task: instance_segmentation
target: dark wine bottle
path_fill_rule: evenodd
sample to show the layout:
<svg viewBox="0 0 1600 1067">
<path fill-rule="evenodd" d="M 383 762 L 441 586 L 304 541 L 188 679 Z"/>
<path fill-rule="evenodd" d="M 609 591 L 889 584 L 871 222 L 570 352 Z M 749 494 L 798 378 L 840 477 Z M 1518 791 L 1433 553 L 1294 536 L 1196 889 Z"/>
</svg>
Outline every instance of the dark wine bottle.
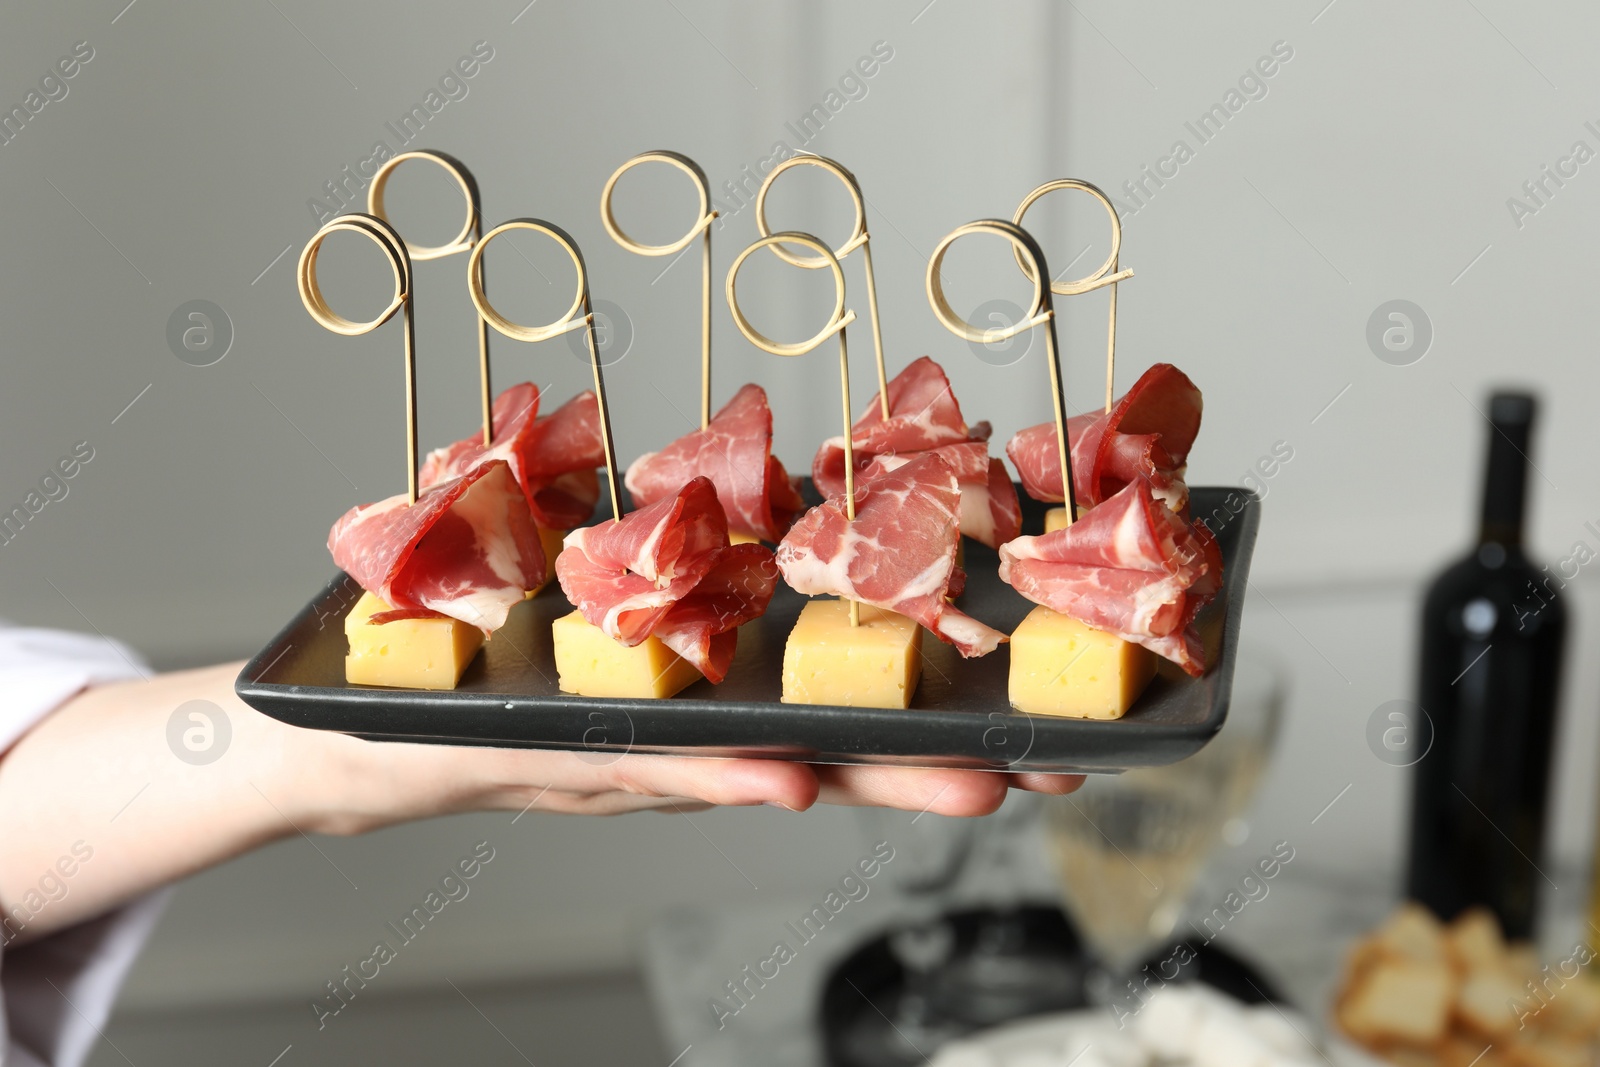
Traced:
<svg viewBox="0 0 1600 1067">
<path fill-rule="evenodd" d="M 1423 606 L 1418 700 L 1432 727 L 1432 744 L 1414 768 L 1407 890 L 1410 896 L 1447 920 L 1472 904 L 1491 908 L 1510 938 L 1532 937 L 1541 885 L 1552 746 L 1567 612 L 1558 590 L 1562 582 L 1526 559 L 1522 544 L 1535 397 L 1505 391 L 1492 396 L 1480 531 L 1476 551 L 1445 569 L 1430 585 Z"/>
</svg>

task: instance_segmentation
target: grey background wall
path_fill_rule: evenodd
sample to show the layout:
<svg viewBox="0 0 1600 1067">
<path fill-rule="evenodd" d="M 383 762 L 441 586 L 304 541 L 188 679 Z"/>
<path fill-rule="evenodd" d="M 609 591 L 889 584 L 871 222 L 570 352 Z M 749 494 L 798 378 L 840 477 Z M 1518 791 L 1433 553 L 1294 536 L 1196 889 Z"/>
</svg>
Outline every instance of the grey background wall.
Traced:
<svg viewBox="0 0 1600 1067">
<path fill-rule="evenodd" d="M 0 611 L 16 620 L 117 634 L 168 667 L 250 654 L 329 574 L 324 535 L 342 509 L 402 488 L 398 335 L 335 338 L 303 313 L 293 284 L 294 259 L 317 225 L 307 202 L 378 143 L 478 41 L 493 54 L 413 143 L 459 155 L 480 178 L 488 221 L 533 214 L 561 222 L 585 249 L 598 295 L 626 309 L 634 344 L 611 377 L 620 455 L 630 457 L 686 429 L 696 408 L 695 265 L 630 257 L 604 235 L 596 203 L 605 176 L 637 150 L 672 147 L 699 159 L 719 190 L 785 142 L 842 159 L 867 190 L 891 371 L 925 351 L 944 362 L 970 417 L 992 419 L 998 439 L 1047 415 L 1038 347 L 1011 367 L 987 364 L 937 326 L 921 289 L 927 254 L 949 228 L 980 215 L 1006 215 L 1036 183 L 1066 174 L 1096 180 L 1125 205 L 1119 390 L 1154 360 L 1176 361 L 1206 390 L 1206 423 L 1190 469 L 1193 483 L 1236 483 L 1280 442 L 1294 455 L 1271 480 L 1247 628 L 1293 670 L 1291 719 L 1256 816 L 1262 834 L 1289 833 L 1351 785 L 1316 833 L 1315 862 L 1389 869 L 1397 860 L 1404 775 L 1374 761 L 1362 733 L 1375 706 L 1408 693 L 1418 582 L 1469 535 L 1490 385 L 1525 382 L 1546 398 L 1532 501 L 1537 552 L 1552 561 L 1600 544 L 1593 406 L 1600 375 L 1589 283 L 1600 207 L 1598 74 L 1587 56 L 1600 14 L 1582 3 L 1303 1 L 1226 4 L 920 0 L 880 4 L 477 0 L 450 5 L 203 4 L 102 0 L 7 8 L 0 40 L 0 103 L 19 103 L 58 58 L 86 40 L 94 56 L 0 153 L 0 289 L 5 351 L 0 403 L 0 505 L 19 504 L 58 458 L 88 440 L 95 459 L 0 552 Z M 745 890 L 709 861 L 694 827 L 650 818 L 589 825 L 530 816 L 519 862 L 547 870 L 546 891 L 483 906 L 481 943 L 457 945 L 461 967 L 601 968 L 627 963 L 637 927 L 665 899 L 708 900 Z M 304 989 L 340 954 L 311 915 L 340 915 L 310 850 L 295 842 L 198 880 L 181 894 L 135 997 Z M 422 441 L 462 437 L 474 420 L 470 311 L 459 260 L 417 266 Z M 1555 850 L 1575 861 L 1590 839 L 1600 673 L 1595 668 L 1597 585 L 1588 566 L 1577 578 Z M 778 452 L 800 470 L 838 417 L 828 365 L 766 357 L 739 338 L 719 300 L 717 400 L 755 379 L 778 398 Z M 700 825 L 786 886 L 848 844 L 849 820 L 758 812 L 709 815 Z M 492 288 L 526 321 L 564 305 L 567 283 L 547 247 L 492 250 Z M 329 846 L 403 885 L 428 879 L 432 853 L 475 831 L 442 824 Z M 1057 267 L 1081 274 L 1105 255 L 1104 217 L 1085 205 L 1044 204 L 1030 220 Z M 1065 303 L 1062 331 L 1072 401 L 1086 408 L 1101 394 L 1104 294 Z M 212 367 L 188 366 L 168 349 L 168 316 L 192 299 L 212 300 L 232 319 L 232 350 Z M 423 240 L 454 231 L 457 203 L 435 174 L 401 172 L 390 198 L 395 219 Z M 961 309 L 1026 293 L 1002 249 L 972 249 L 952 259 L 952 298 Z M 1394 298 L 1420 305 L 1433 335 L 1423 357 L 1402 367 L 1379 359 L 1368 342 L 1369 318 Z M 584 386 L 586 367 L 560 343 L 530 348 L 497 341 L 500 380 L 534 378 L 562 397 Z M 689 195 L 664 176 L 632 184 L 623 216 L 648 240 L 676 237 Z M 352 244 L 328 249 L 328 292 L 352 314 L 381 304 L 382 267 Z M 840 236 L 849 222 L 838 190 L 800 179 L 773 204 L 774 221 Z M 771 269 L 751 282 L 772 328 L 800 334 L 821 280 Z M 719 191 L 728 220 L 716 233 L 717 277 L 756 232 L 752 211 Z M 838 89 L 843 103 L 804 146 L 791 125 Z M 876 47 L 891 56 L 846 97 L 840 79 Z M 872 373 L 860 330 L 854 384 L 864 400 Z M 1194 126 L 1217 104 L 1228 118 L 1202 141 Z M 624 873 L 650 854 L 648 886 Z"/>
</svg>

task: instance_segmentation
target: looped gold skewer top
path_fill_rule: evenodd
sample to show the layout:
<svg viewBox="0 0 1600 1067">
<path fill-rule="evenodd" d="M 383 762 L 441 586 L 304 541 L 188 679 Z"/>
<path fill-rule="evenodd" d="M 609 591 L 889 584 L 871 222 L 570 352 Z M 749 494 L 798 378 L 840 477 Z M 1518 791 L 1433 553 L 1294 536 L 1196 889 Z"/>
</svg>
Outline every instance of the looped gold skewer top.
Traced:
<svg viewBox="0 0 1600 1067">
<path fill-rule="evenodd" d="M 639 154 L 628 160 L 613 173 L 603 188 L 600 204 L 602 221 L 611 238 L 628 251 L 647 256 L 671 255 L 686 249 L 697 235 L 703 234 L 702 277 L 702 360 L 701 429 L 708 427 L 711 415 L 711 224 L 719 215 L 711 206 L 709 183 L 704 171 L 692 160 L 678 152 L 657 150 Z M 661 245 L 646 245 L 635 240 L 622 229 L 615 216 L 613 208 L 614 189 L 622 175 L 634 167 L 651 162 L 668 164 L 687 174 L 694 183 L 699 197 L 699 218 L 679 241 Z"/>
<path fill-rule="evenodd" d="M 565 334 L 575 329 L 587 329 L 593 379 L 598 406 L 613 518 L 620 520 L 622 516 L 619 479 L 595 329 L 593 307 L 585 263 L 576 242 L 564 229 L 546 220 L 519 218 L 502 223 L 491 230 L 473 247 L 467 270 L 468 285 L 472 300 L 480 315 L 499 332 L 514 339 L 535 343 Z M 576 290 L 573 302 L 557 320 L 543 326 L 528 326 L 514 322 L 501 314 L 490 304 L 482 285 L 482 256 L 487 246 L 501 234 L 520 230 L 541 233 L 551 238 L 566 251 L 576 270 Z"/>
<path fill-rule="evenodd" d="M 1015 223 L 997 219 L 980 219 L 958 227 L 941 240 L 930 259 L 926 279 L 926 290 L 935 315 L 948 330 L 967 341 L 989 343 L 1005 340 L 1038 326 L 1045 327 L 1047 358 L 1057 437 L 1058 458 L 1063 474 L 1066 503 L 1066 521 L 1069 526 L 1075 517 L 1075 488 L 1069 454 L 1064 389 L 1059 360 L 1052 295 L 1055 287 L 1045 284 L 1049 276 L 1043 251 L 1032 236 Z M 943 261 L 951 245 L 961 237 L 978 233 L 994 235 L 1008 240 L 1033 287 L 1032 300 L 1021 321 L 1004 328 L 979 328 L 966 321 L 951 307 L 944 293 L 940 274 Z"/>
<path fill-rule="evenodd" d="M 1134 276 L 1132 269 L 1118 270 L 1122 234 L 1120 218 L 1111 199 L 1094 184 L 1078 179 L 1060 179 L 1040 185 L 1025 197 L 1014 214 L 1013 223 L 1020 227 L 1027 210 L 1044 195 L 1057 190 L 1070 189 L 1085 192 L 1097 199 L 1107 211 L 1111 225 L 1111 247 L 1107 258 L 1096 271 L 1082 278 L 1067 282 L 1052 282 L 1051 292 L 1062 295 L 1078 295 L 1109 285 L 1108 337 L 1105 410 L 1108 414 L 1112 410 L 1114 395 L 1114 372 L 1117 305 L 1117 282 Z M 1019 249 L 1014 249 L 1015 258 L 1024 275 L 1032 281 L 1031 269 Z"/>
<path fill-rule="evenodd" d="M 413 261 L 434 260 L 470 250 L 482 239 L 482 212 L 480 192 L 476 180 L 460 161 L 444 153 L 432 150 L 415 150 L 397 155 L 386 161 L 373 177 L 367 195 L 368 213 L 388 223 L 385 201 L 386 187 L 395 169 L 406 160 L 419 160 L 434 163 L 450 174 L 462 191 L 467 207 L 467 216 L 459 233 L 448 244 L 437 246 L 421 246 L 406 242 L 407 252 Z M 483 426 L 483 443 L 485 450 L 492 445 L 492 395 L 489 350 L 489 333 L 487 324 L 480 314 L 478 321 L 480 380 L 480 402 Z M 480 265 L 479 285 L 483 284 Z"/>
<path fill-rule="evenodd" d="M 404 309 L 404 353 L 405 361 L 408 500 L 413 505 L 417 500 L 418 457 L 417 453 L 414 324 L 411 296 L 412 274 L 411 262 L 403 241 L 395 230 L 382 219 L 362 213 L 351 213 L 329 220 L 308 242 L 299 258 L 297 280 L 300 298 L 313 319 L 330 331 L 345 336 L 356 336 L 370 332 L 387 322 L 399 310 Z M 386 255 L 394 272 L 395 290 L 390 302 L 373 320 L 362 322 L 348 319 L 333 311 L 321 291 L 317 273 L 317 263 L 323 241 L 331 234 L 340 231 L 359 233 L 375 242 Z"/>
<path fill-rule="evenodd" d="M 810 352 L 834 333 L 838 334 L 845 460 L 846 512 L 850 522 L 855 519 L 852 419 L 846 327 L 857 318 L 854 311 L 845 309 L 846 291 L 844 276 L 838 257 L 828 246 L 812 235 L 792 230 L 764 236 L 743 250 L 731 265 L 726 282 L 726 296 L 734 322 L 747 339 L 763 350 L 778 356 L 796 356 Z M 835 283 L 836 297 L 833 309 L 826 323 L 815 335 L 801 342 L 776 342 L 758 330 L 744 314 L 738 302 L 736 286 L 739 269 L 749 256 L 760 249 L 769 247 L 777 251 L 784 242 L 800 245 L 817 252 L 820 264 L 830 269 Z M 859 604 L 852 600 L 850 604 L 850 625 L 859 626 Z"/>
<path fill-rule="evenodd" d="M 854 210 L 854 220 L 850 237 L 837 249 L 826 249 L 828 258 L 797 255 L 780 244 L 772 244 L 772 251 L 787 263 L 807 269 L 821 269 L 833 261 L 842 260 L 858 247 L 862 250 L 870 318 L 874 341 L 876 368 L 879 384 L 880 414 L 886 422 L 891 415 L 887 391 L 887 379 L 873 263 L 871 256 L 870 239 L 865 220 L 865 200 L 858 181 L 850 171 L 834 160 L 815 154 L 803 153 L 784 160 L 771 170 L 759 188 L 755 202 L 757 226 L 763 238 L 774 235 L 766 219 L 766 199 L 773 183 L 781 174 L 797 166 L 815 166 L 836 177 L 844 184 L 852 199 Z"/>
</svg>

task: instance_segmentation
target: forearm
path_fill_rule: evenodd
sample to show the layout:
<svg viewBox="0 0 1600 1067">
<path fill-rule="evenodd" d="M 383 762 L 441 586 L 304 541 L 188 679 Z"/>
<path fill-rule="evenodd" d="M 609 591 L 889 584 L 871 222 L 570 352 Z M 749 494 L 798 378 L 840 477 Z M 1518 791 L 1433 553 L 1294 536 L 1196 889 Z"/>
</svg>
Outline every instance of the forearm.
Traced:
<svg viewBox="0 0 1600 1067">
<path fill-rule="evenodd" d="M 302 833 L 356 833 L 407 820 L 484 809 L 601 814 L 702 805 L 774 805 L 799 812 L 818 802 L 879 805 L 951 815 L 979 815 L 995 810 L 1010 784 L 1046 792 L 1068 792 L 1082 780 L 1074 776 L 1012 776 L 981 771 L 849 766 L 818 768 L 776 760 L 690 759 L 634 754 L 598 761 L 565 751 L 367 742 L 339 734 L 289 727 L 250 709 L 233 694 L 238 663 L 90 689 L 57 709 L 0 758 L 0 943 L 18 943 L 88 919 L 145 892 L 282 837 Z M 219 758 L 203 764 L 180 757 L 184 745 L 169 743 L 168 724 L 177 708 L 191 700 L 209 701 L 227 718 L 231 737 Z"/>
<path fill-rule="evenodd" d="M 240 663 L 87 689 L 48 716 L 0 758 L 0 944 L 18 944 L 90 918 L 151 890 L 288 835 L 320 833 L 352 834 L 412 819 L 472 810 L 497 809 L 603 814 L 688 805 L 774 803 L 800 810 L 815 801 L 819 785 L 808 767 L 763 761 L 685 760 L 640 755 L 599 763 L 563 752 L 368 742 L 338 734 L 290 727 L 248 708 L 232 692 Z M 168 723 L 177 708 L 191 700 L 209 701 L 226 716 L 231 735 L 222 756 L 204 765 L 184 760 L 169 740 Z"/>
<path fill-rule="evenodd" d="M 43 720 L 0 760 L 0 921 L 11 916 L 0 937 L 18 943 L 93 916 L 144 892 L 304 828 L 322 791 L 310 776 L 325 772 L 324 754 L 300 739 L 304 734 L 244 708 L 231 692 L 237 664 L 88 689 Z M 209 700 L 227 716 L 232 735 L 225 752 L 213 762 L 200 766 L 180 759 L 168 745 L 168 722 L 176 708 L 190 700 Z"/>
</svg>

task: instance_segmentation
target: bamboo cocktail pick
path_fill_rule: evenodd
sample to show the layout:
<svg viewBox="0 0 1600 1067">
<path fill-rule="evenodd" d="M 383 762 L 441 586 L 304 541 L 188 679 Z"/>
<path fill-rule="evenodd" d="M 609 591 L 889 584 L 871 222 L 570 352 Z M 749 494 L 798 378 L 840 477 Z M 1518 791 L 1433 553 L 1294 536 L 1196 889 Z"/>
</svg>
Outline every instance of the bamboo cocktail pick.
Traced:
<svg viewBox="0 0 1600 1067">
<path fill-rule="evenodd" d="M 374 176 L 367 193 L 368 213 L 387 223 L 385 200 L 386 187 L 395 169 L 407 160 L 419 160 L 434 163 L 450 174 L 462 191 L 467 207 L 467 216 L 459 233 L 447 244 L 439 246 L 421 246 L 405 242 L 407 253 L 413 261 L 433 260 L 469 251 L 482 239 L 482 211 L 480 193 L 475 179 L 460 161 L 444 153 L 430 150 L 417 150 L 399 154 L 386 161 Z M 488 325 L 480 313 L 478 320 L 481 406 L 483 425 L 483 448 L 492 447 L 492 399 Z M 484 281 L 480 263 L 478 281 L 481 289 Z"/>
<path fill-rule="evenodd" d="M 503 223 L 489 231 L 474 247 L 468 264 L 467 279 L 472 300 L 480 315 L 501 334 L 514 339 L 535 343 L 566 334 L 576 329 L 586 329 L 602 437 L 613 518 L 620 521 L 622 514 L 620 488 L 607 400 L 595 332 L 593 308 L 586 267 L 580 250 L 570 235 L 560 227 L 544 220 L 521 218 Z M 482 258 L 484 251 L 497 236 L 514 231 L 530 231 L 551 237 L 568 254 L 576 270 L 576 290 L 573 302 L 563 314 L 549 324 L 532 327 L 513 322 L 498 312 L 489 302 L 482 285 Z"/>
<path fill-rule="evenodd" d="M 686 156 L 672 151 L 658 150 L 635 155 L 613 173 L 603 188 L 600 205 L 602 222 L 612 239 L 629 251 L 646 256 L 664 256 L 681 252 L 699 235 L 703 235 L 702 272 L 701 430 L 708 427 L 711 416 L 711 225 L 719 214 L 710 207 L 711 200 L 708 180 L 703 170 Z M 645 245 L 633 239 L 622 229 L 615 216 L 613 208 L 614 189 L 622 175 L 636 166 L 652 162 L 668 164 L 687 174 L 694 183 L 699 197 L 699 218 L 681 239 L 666 245 Z"/>
<path fill-rule="evenodd" d="M 418 494 L 418 452 L 417 448 L 414 328 L 411 262 L 403 241 L 395 230 L 380 218 L 362 213 L 350 213 L 331 220 L 320 229 L 304 248 L 298 263 L 297 284 L 303 304 L 314 319 L 328 330 L 344 336 L 356 336 L 373 331 L 403 309 L 406 395 L 406 415 L 408 502 L 415 505 Z M 394 274 L 395 288 L 391 302 L 372 320 L 363 323 L 347 319 L 332 310 L 322 294 L 317 275 L 317 263 L 322 243 L 330 234 L 341 231 L 357 233 L 372 240 L 388 258 Z"/>
<path fill-rule="evenodd" d="M 1110 287 L 1109 299 L 1105 410 L 1109 414 L 1112 409 L 1114 396 L 1114 372 L 1117 314 L 1117 283 L 1134 275 L 1132 269 L 1118 270 L 1121 239 L 1120 219 L 1112 202 L 1098 187 L 1086 181 L 1075 179 L 1060 179 L 1042 184 L 1026 196 L 1017 209 L 1012 220 L 1016 226 L 1021 227 L 1026 212 L 1038 200 L 1052 191 L 1067 189 L 1082 191 L 1098 199 L 1109 215 L 1112 230 L 1110 251 L 1107 258 L 1095 272 L 1078 280 L 1067 282 L 1051 282 L 1051 293 L 1063 295 L 1078 295 L 1106 286 Z M 1034 278 L 1020 248 L 1013 248 L 1019 266 L 1031 282 Z"/>
<path fill-rule="evenodd" d="M 1069 456 L 1064 387 L 1060 368 L 1051 286 L 1045 283 L 1049 276 L 1043 251 L 1031 235 L 1014 223 L 998 219 L 980 219 L 960 226 L 941 240 L 930 260 L 926 278 L 926 290 L 935 315 L 946 328 L 959 337 L 971 342 L 992 343 L 1006 340 L 1034 327 L 1043 326 L 1045 330 L 1047 360 L 1057 436 L 1058 457 L 1063 474 L 1066 503 L 1066 524 L 1070 525 L 1076 518 L 1075 488 Z M 999 236 L 1010 242 L 1025 274 L 1033 284 L 1033 298 L 1021 321 L 1004 328 L 978 328 L 961 318 L 948 303 L 942 287 L 941 269 L 944 258 L 952 244 L 961 237 L 979 233 Z"/>
<path fill-rule="evenodd" d="M 796 255 L 781 244 L 772 244 L 772 251 L 787 263 L 807 269 L 820 269 L 845 258 L 858 247 L 862 250 L 870 318 L 875 347 L 876 370 L 878 379 L 881 417 L 887 422 L 890 414 L 881 327 L 869 235 L 865 221 L 865 201 L 858 182 L 852 173 L 834 160 L 810 153 L 803 153 L 782 161 L 768 175 L 760 186 L 755 203 L 758 229 L 764 239 L 774 235 L 766 218 L 766 199 L 773 183 L 783 173 L 797 166 L 814 166 L 838 178 L 845 186 L 853 201 L 854 221 L 850 237 L 836 250 L 824 248 L 827 258 Z M 850 432 L 847 426 L 846 435 L 848 441 Z"/>
<path fill-rule="evenodd" d="M 726 296 L 734 322 L 747 339 L 766 352 L 780 356 L 799 356 L 811 351 L 836 332 L 839 340 L 839 358 L 844 437 L 847 518 L 853 522 L 855 518 L 853 445 L 851 437 L 852 420 L 846 327 L 857 318 L 854 311 L 845 309 L 846 291 L 844 276 L 837 256 L 815 236 L 794 231 L 765 235 L 743 250 L 735 260 L 727 275 Z M 770 247 L 777 251 L 781 243 L 796 244 L 817 252 L 820 263 L 831 270 L 836 290 L 835 305 L 826 324 L 814 336 L 801 342 L 789 343 L 775 341 L 757 330 L 744 314 L 738 302 L 736 284 L 739 269 L 750 255 L 761 248 Z M 850 625 L 859 626 L 859 603 L 850 600 Z"/>
</svg>

